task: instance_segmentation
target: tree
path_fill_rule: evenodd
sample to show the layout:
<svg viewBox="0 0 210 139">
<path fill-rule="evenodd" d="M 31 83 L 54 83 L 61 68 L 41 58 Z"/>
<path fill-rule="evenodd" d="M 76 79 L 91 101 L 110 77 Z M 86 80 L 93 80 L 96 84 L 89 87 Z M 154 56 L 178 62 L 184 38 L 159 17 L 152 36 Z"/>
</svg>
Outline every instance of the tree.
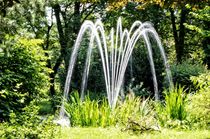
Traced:
<svg viewBox="0 0 210 139">
<path fill-rule="evenodd" d="M 47 1 L 39 0 L 41 1 L 32 1 L 27 0 L 23 1 L 22 0 L 20 5 L 16 5 L 12 7 L 7 15 L 3 20 L 2 25 L 6 26 L 11 22 L 13 27 L 15 31 L 11 31 L 11 27 L 6 33 L 5 28 L 2 28 L 2 32 L 1 39 L 7 34 L 12 34 L 10 35 L 18 34 L 25 37 L 27 36 L 24 34 L 30 34 L 30 38 L 42 39 L 45 41 L 42 45 L 43 50 L 45 50 L 45 55 L 48 57 L 47 62 L 47 67 L 52 69 L 54 71 L 49 74 L 51 85 L 49 90 L 53 101 L 56 94 L 55 87 L 55 78 L 58 73 L 59 69 L 62 69 L 61 65 L 64 65 L 64 73 L 61 73 L 63 77 L 65 77 L 69 62 L 70 51 L 74 44 L 74 41 L 80 28 L 80 26 L 84 20 L 90 17 L 94 20 L 94 12 L 99 12 L 103 6 L 103 3 L 91 1 L 90 2 L 82 1 L 67 1 L 63 0 Z M 62 87 L 65 81 L 61 81 L 61 85 Z M 78 77 L 75 78 L 78 79 Z"/>
<path fill-rule="evenodd" d="M 94 14 L 100 12 L 98 11 L 102 11 L 103 3 L 104 2 L 86 1 L 74 1 L 72 2 L 61 1 L 57 2 L 53 2 L 49 5 L 53 8 L 56 20 L 57 29 L 59 36 L 59 42 L 61 47 L 60 51 L 60 55 L 58 59 L 57 60 L 56 64 L 59 65 L 57 68 L 59 68 L 60 65 L 64 60 L 65 76 L 68 69 L 70 54 L 70 53 L 75 41 L 81 25 L 84 21 L 85 20 L 90 18 L 94 19 Z M 80 80 L 79 74 L 77 74 L 75 78 L 75 80 Z M 78 71 L 77 67 L 76 65 L 76 70 Z M 64 82 L 61 84 L 64 85 Z"/>
<path fill-rule="evenodd" d="M 13 22 L 15 33 L 15 34 L 19 34 L 21 36 L 26 37 L 26 33 L 27 34 L 29 35 L 27 37 L 39 39 L 43 39 L 44 41 L 42 44 L 42 48 L 44 51 L 46 56 L 48 57 L 46 67 L 51 69 L 54 71 L 50 73 L 49 72 L 50 82 L 52 83 L 50 87 L 50 93 L 53 99 L 51 100 L 54 100 L 55 91 L 54 84 L 54 79 L 57 72 L 57 66 L 56 62 L 55 62 L 58 57 L 59 53 L 59 45 L 56 44 L 57 40 L 56 39 L 57 36 L 55 32 L 56 29 L 53 22 L 53 17 L 52 8 L 46 6 L 48 4 L 41 0 L 42 1 L 35 1 L 25 0 L 19 5 L 14 6 L 10 11 L 6 17 L 9 21 L 7 22 Z M 14 35 L 14 33 L 10 32 L 7 33 L 10 34 Z"/>
<path fill-rule="evenodd" d="M 6 12 L 7 8 L 11 7 L 16 3 L 20 3 L 20 1 L 18 0 L 2 0 L 4 1 L 0 1 L 0 14 L 3 15 L 4 18 L 6 16 Z"/>
<path fill-rule="evenodd" d="M 171 0 L 167 1 L 161 0 L 134 0 L 135 3 L 136 1 L 139 5 L 139 8 L 143 8 L 152 5 L 158 5 L 163 8 L 169 11 L 170 11 L 171 18 L 171 22 L 173 34 L 175 45 L 176 55 L 177 61 L 179 64 L 182 60 L 184 53 L 185 38 L 186 34 L 186 29 L 184 25 L 187 21 L 187 18 L 191 9 L 187 9 L 186 7 L 187 3 L 189 6 L 190 4 L 192 8 L 199 8 L 209 2 L 209 0 L 203 0 L 198 2 L 193 0 Z M 110 8 L 123 6 L 129 2 L 129 0 L 125 0 L 121 1 L 117 0 L 110 0 Z"/>
<path fill-rule="evenodd" d="M 42 96 L 46 95 L 47 90 L 49 85 L 49 79 L 48 75 L 51 69 L 46 68 L 46 62 L 47 58 L 44 51 L 40 46 L 43 42 L 42 40 L 34 39 L 31 40 L 27 39 L 23 39 L 15 37 L 6 36 L 5 40 L 0 46 L 1 51 L 0 60 L 0 103 L 1 101 L 0 110 L 0 117 L 4 119 L 10 118 L 9 117 L 10 112 L 21 112 L 22 108 L 29 104 L 33 100 Z"/>
<path fill-rule="evenodd" d="M 191 24 L 186 24 L 187 28 L 191 29 L 189 30 L 194 30 L 200 34 L 203 38 L 202 45 L 203 45 L 203 49 L 205 53 L 205 57 L 204 61 L 208 66 L 209 69 L 210 67 L 210 44 L 209 46 L 210 42 L 210 13 L 209 15 L 210 11 L 210 6 L 205 6 L 204 8 L 199 10 L 195 10 L 190 13 L 195 19 L 199 24 L 195 25 Z"/>
</svg>

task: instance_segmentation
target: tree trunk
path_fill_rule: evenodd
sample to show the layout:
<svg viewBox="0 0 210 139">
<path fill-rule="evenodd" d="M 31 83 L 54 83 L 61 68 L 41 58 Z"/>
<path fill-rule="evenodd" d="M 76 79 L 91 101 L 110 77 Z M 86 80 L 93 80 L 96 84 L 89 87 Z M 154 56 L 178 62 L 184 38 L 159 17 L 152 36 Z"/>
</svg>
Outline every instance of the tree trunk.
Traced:
<svg viewBox="0 0 210 139">
<path fill-rule="evenodd" d="M 56 62 L 52 69 L 53 69 L 53 71 L 50 75 L 50 83 L 51 83 L 50 87 L 50 91 L 52 100 L 53 100 L 54 100 L 55 90 L 55 86 L 54 85 L 55 81 L 55 77 L 60 66 L 62 62 L 64 57 L 66 54 L 66 50 L 67 44 L 66 39 L 64 34 L 62 25 L 61 20 L 60 13 L 61 11 L 60 6 L 59 4 L 55 4 L 52 8 L 54 9 L 56 20 L 58 33 L 59 35 L 59 42 L 61 47 L 60 52 L 60 54 L 57 60 L 56 61 Z M 54 101 L 53 102 L 53 107 L 55 107 L 55 105 Z"/>
<path fill-rule="evenodd" d="M 64 61 L 66 74 L 68 70 L 68 69 L 70 54 L 70 48 L 72 48 L 74 44 L 75 38 L 76 40 L 76 35 L 79 31 L 81 23 L 80 20 L 80 2 L 74 2 L 74 11 L 73 15 L 75 15 L 70 19 L 66 17 L 63 18 L 65 25 L 66 26 L 62 26 L 61 19 L 60 15 L 66 14 L 61 12 L 60 6 L 59 4 L 55 4 L 53 7 L 55 14 L 57 26 L 57 28 L 59 36 L 59 42 L 61 47 L 60 54 L 59 58 L 57 60 L 55 65 L 53 69 L 54 72 L 51 75 L 51 89 L 52 93 L 55 92 L 54 89 L 54 79 L 58 69 L 63 59 Z M 60 84 L 62 84 L 62 86 L 66 83 L 64 82 Z M 69 22 L 71 21 L 72 18 L 73 20 L 73 22 Z"/>
<path fill-rule="evenodd" d="M 58 65 L 64 60 L 65 72 L 67 75 L 69 63 L 71 51 L 74 45 L 74 40 L 75 42 L 78 33 L 80 29 L 82 21 L 82 16 L 83 18 L 84 20 L 86 18 L 92 13 L 96 6 L 92 5 L 92 8 L 94 9 L 87 13 L 87 14 L 84 18 L 82 15 L 83 12 L 84 14 L 85 9 L 83 9 L 84 11 L 81 10 L 81 3 L 77 1 L 76 1 L 72 3 L 74 7 L 72 16 L 68 17 L 66 13 L 65 12 L 67 11 L 61 11 L 60 6 L 59 4 L 55 4 L 53 7 L 55 14 L 57 24 L 57 28 L 59 35 L 59 40 L 61 47 L 61 51 L 60 53 L 61 55 L 57 61 Z M 72 78 L 72 81 L 76 81 L 81 80 L 79 74 L 75 74 Z M 51 81 L 52 85 L 52 90 L 51 90 L 53 93 L 54 83 L 53 85 L 54 79 L 53 77 Z M 63 27 L 61 23 L 61 18 L 60 15 L 61 15 L 64 23 Z M 79 70 L 77 65 L 76 64 L 74 70 L 77 71 Z M 60 67 L 58 66 L 54 71 L 54 74 L 58 73 L 56 72 L 55 71 Z M 60 86 L 64 86 L 65 82 L 61 82 L 62 85 Z M 55 75 L 54 75 L 53 74 L 50 76 L 55 77 Z M 63 76 L 66 77 L 66 75 Z"/>
<path fill-rule="evenodd" d="M 68 22 L 67 28 L 65 28 L 65 31 L 66 37 L 70 37 L 71 38 L 67 38 L 68 42 L 68 46 L 70 46 L 70 48 L 67 48 L 66 53 L 66 55 L 64 55 L 65 68 L 67 72 L 68 69 L 70 56 L 71 51 L 70 51 L 72 47 L 73 49 L 74 44 L 74 40 L 75 41 L 81 25 L 81 20 L 80 5 L 81 7 L 80 2 L 74 2 L 74 11 L 72 19 L 72 22 L 65 21 L 66 23 Z M 67 17 L 66 20 L 69 20 Z"/>
<path fill-rule="evenodd" d="M 71 22 L 68 22 L 67 28 L 65 28 L 65 33 L 68 38 L 67 37 L 68 43 L 68 48 L 66 50 L 66 55 L 64 55 L 64 61 L 66 74 L 65 77 L 66 77 L 68 71 L 69 63 L 71 52 L 73 48 L 75 41 L 77 37 L 77 35 L 80 29 L 81 23 L 81 13 L 80 9 L 81 7 L 80 2 L 74 2 L 74 12 L 72 17 L 71 18 Z M 75 74 L 72 78 L 72 82 L 76 81 L 75 82 L 75 83 L 79 81 L 80 79 L 81 81 L 80 77 L 80 74 Z M 79 65 L 75 65 L 74 70 L 75 71 L 79 71 L 78 66 Z M 67 20 L 69 20 L 68 17 Z M 68 91 L 71 92 L 71 91 L 72 90 Z M 77 89 L 79 89 L 78 87 Z"/>
<path fill-rule="evenodd" d="M 60 17 L 61 9 L 60 10 L 60 5 L 57 4 L 53 6 L 53 7 L 55 14 L 57 26 L 57 28 L 59 36 L 59 40 L 61 47 L 60 53 L 61 55 L 65 55 L 66 54 L 67 42 L 64 34 L 62 25 Z"/>
<path fill-rule="evenodd" d="M 185 27 L 184 24 L 186 21 L 187 10 L 186 8 L 182 8 L 181 13 L 180 21 L 179 36 L 179 41 L 178 48 L 179 50 L 177 54 L 177 60 L 180 64 L 182 60 L 182 58 L 184 55 L 184 48 L 185 42 L 184 44 L 185 40 L 185 33 L 186 35 L 185 31 Z"/>
<path fill-rule="evenodd" d="M 177 44 L 179 43 L 178 32 L 176 26 L 176 19 L 174 13 L 174 11 L 171 7 L 170 12 L 172 25 L 173 35 L 175 43 L 175 47 L 177 60 L 178 62 L 178 54 L 177 54 L 179 50 Z"/>
<path fill-rule="evenodd" d="M 185 32 L 185 28 L 184 24 L 186 20 L 186 16 L 188 12 L 187 12 L 186 8 L 182 8 L 181 11 L 180 19 L 179 30 L 177 30 L 176 23 L 176 18 L 174 14 L 174 10 L 172 9 L 170 9 L 171 19 L 172 25 L 173 35 L 175 43 L 176 56 L 178 64 L 179 63 L 181 63 L 183 57 L 184 51 L 184 44 Z"/>
</svg>

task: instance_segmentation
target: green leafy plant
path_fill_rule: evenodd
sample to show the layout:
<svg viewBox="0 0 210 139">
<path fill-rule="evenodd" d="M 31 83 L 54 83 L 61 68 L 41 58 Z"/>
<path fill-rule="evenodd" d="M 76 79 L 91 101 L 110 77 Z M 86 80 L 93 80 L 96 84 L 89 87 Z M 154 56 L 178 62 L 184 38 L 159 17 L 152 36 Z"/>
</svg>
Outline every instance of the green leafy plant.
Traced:
<svg viewBox="0 0 210 139">
<path fill-rule="evenodd" d="M 81 101 L 79 97 L 79 93 L 78 92 L 74 92 L 70 97 L 70 99 L 68 103 L 66 103 L 66 110 L 69 116 L 72 126 L 100 126 L 104 127 L 107 126 L 112 125 L 114 121 L 111 117 L 111 110 L 109 107 L 107 100 L 105 100 L 105 97 L 102 101 L 96 100 L 91 100 L 88 94 L 85 98 L 84 101 Z"/>
<path fill-rule="evenodd" d="M 87 95 L 83 101 L 80 100 L 78 92 L 74 92 L 70 97 L 70 99 L 68 103 L 66 103 L 66 111 L 70 119 L 72 127 L 73 126 L 91 126 L 96 127 L 100 126 L 103 127 L 120 124 L 124 125 L 128 122 L 129 118 L 135 119 L 139 119 L 140 118 L 145 117 L 150 114 L 151 110 L 152 110 L 149 104 L 149 99 L 143 100 L 145 101 L 142 100 L 138 97 L 129 97 L 129 96 L 123 101 L 118 101 L 117 105 L 115 109 L 111 109 L 109 105 L 107 100 L 105 98 L 101 100 L 91 100 L 89 96 Z"/>
<path fill-rule="evenodd" d="M 210 74 L 209 72 L 207 73 L 199 75 L 201 76 L 195 77 L 191 77 L 191 79 L 194 83 L 197 88 L 197 90 L 190 98 L 190 104 L 187 108 L 187 111 L 189 114 L 190 119 L 192 123 L 192 126 L 196 128 L 205 128 L 210 129 L 210 114 L 209 116 L 210 110 Z"/>
<path fill-rule="evenodd" d="M 52 121 L 53 121 L 53 117 L 45 117 L 45 118 L 38 115 L 38 113 L 39 107 L 35 106 L 34 104 L 30 104 L 30 105 L 24 108 L 22 113 L 10 113 L 10 120 L 11 121 L 7 122 L 0 123 L 0 134 L 1 138 L 10 138 L 14 139 L 27 138 L 34 138 L 38 139 L 47 138 L 53 138 L 58 135 L 59 135 L 59 128 L 55 126 Z"/>
<path fill-rule="evenodd" d="M 125 129 L 123 129 L 124 131 L 129 130 L 133 131 L 135 133 L 152 132 L 150 131 L 160 131 L 161 128 L 160 128 L 159 124 L 158 124 L 156 119 L 152 116 L 148 117 L 145 117 L 138 121 L 135 119 L 129 119 Z"/>
<path fill-rule="evenodd" d="M 185 119 L 187 115 L 185 108 L 187 100 L 187 95 L 185 93 L 184 87 L 179 86 L 177 87 L 176 87 L 168 92 L 166 92 L 165 101 L 165 107 L 167 115 L 172 119 L 176 119 L 181 120 L 181 121 Z"/>
<path fill-rule="evenodd" d="M 186 107 L 188 103 L 188 98 L 186 93 L 183 87 L 176 85 L 175 87 L 167 91 L 166 89 L 164 93 L 165 95 L 165 102 L 163 102 L 155 103 L 155 106 L 157 114 L 158 119 L 161 125 L 164 126 L 172 128 L 178 127 L 179 128 L 185 127 L 181 125 L 185 125 L 187 121 L 187 118 L 188 114 L 186 110 Z"/>
<path fill-rule="evenodd" d="M 203 62 L 207 64 L 209 68 L 210 66 L 210 47 L 209 42 L 210 32 L 209 27 L 210 17 L 209 13 L 210 11 L 210 7 L 209 5 L 205 5 L 204 7 L 198 10 L 196 10 L 189 13 L 193 16 L 192 17 L 196 19 L 197 23 L 196 25 L 196 23 L 186 24 L 184 25 L 189 29 L 195 31 L 201 35 L 203 40 L 202 41 L 203 47 L 202 47 L 204 54 L 203 56 L 204 58 Z M 202 23 L 202 24 L 199 23 L 203 22 Z"/>
<path fill-rule="evenodd" d="M 152 110 L 149 103 L 149 99 L 143 100 L 139 97 L 132 96 L 134 97 L 127 96 L 125 100 L 122 102 L 118 102 L 118 103 L 114 111 L 115 115 L 115 119 L 117 120 L 117 123 L 120 123 L 124 125 L 128 122 L 129 119 L 140 119 L 144 117 L 149 115 L 150 114 Z"/>
<path fill-rule="evenodd" d="M 51 71 L 46 66 L 46 59 L 45 52 L 40 45 L 44 42 L 42 40 L 34 39 L 29 40 L 27 39 L 21 39 L 16 37 L 6 36 L 6 41 L 0 45 L 3 50 L 2 55 L 0 55 L 0 95 L 0 100 L 2 105 L 0 105 L 0 117 L 4 120 L 8 120 L 10 111 L 19 112 L 35 98 L 45 95 L 49 86 L 49 80 L 48 73 Z M 4 45 L 5 47 L 1 46 Z"/>
<path fill-rule="evenodd" d="M 195 90 L 196 87 L 195 87 L 190 79 L 191 76 L 197 76 L 203 73 L 205 73 L 206 69 L 206 67 L 200 64 L 193 64 L 188 61 L 184 61 L 183 63 L 175 65 L 172 65 L 171 68 L 173 79 L 174 83 L 181 84 L 179 85 L 186 86 L 188 89 Z"/>
<path fill-rule="evenodd" d="M 122 124 L 126 126 L 125 127 L 123 130 L 130 130 L 136 133 L 140 133 L 154 131 L 160 131 L 160 127 L 157 120 L 155 114 L 156 116 L 153 106 L 153 102 L 149 100 L 149 98 L 145 100 L 140 99 L 142 98 L 137 97 L 133 97 L 133 98 L 126 99 L 124 103 L 121 107 L 117 107 L 118 109 L 118 111 L 116 111 L 117 115 L 116 113 L 117 118 L 115 119 L 125 119 L 121 121 L 125 122 Z M 122 110 L 123 108 L 123 112 Z"/>
<path fill-rule="evenodd" d="M 133 92 L 136 96 L 145 97 L 143 98 L 148 97 L 150 96 L 148 95 L 152 93 L 146 88 L 144 88 L 143 83 L 144 82 L 141 82 L 137 85 L 134 86 L 132 81 L 129 85 L 129 89 L 128 87 L 129 92 Z"/>
</svg>

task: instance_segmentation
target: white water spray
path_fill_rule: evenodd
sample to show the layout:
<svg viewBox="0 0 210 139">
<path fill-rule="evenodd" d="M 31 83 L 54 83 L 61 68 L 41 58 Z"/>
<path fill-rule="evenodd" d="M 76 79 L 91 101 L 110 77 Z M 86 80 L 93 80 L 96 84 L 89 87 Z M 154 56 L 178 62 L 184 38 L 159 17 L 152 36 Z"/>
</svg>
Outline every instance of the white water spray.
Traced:
<svg viewBox="0 0 210 139">
<path fill-rule="evenodd" d="M 95 24 L 91 21 L 85 21 L 82 25 L 75 43 L 71 56 L 69 63 L 69 66 L 66 79 L 64 92 L 62 105 L 60 111 L 60 120 L 64 123 L 66 123 L 62 121 L 70 122 L 66 120 L 64 103 L 68 97 L 70 84 L 73 71 L 77 57 L 81 42 L 85 33 L 90 31 L 90 43 L 89 43 L 83 76 L 81 88 L 81 99 L 84 100 L 84 92 L 86 87 L 89 71 L 91 60 L 92 51 L 95 41 L 98 48 L 100 55 L 102 63 L 107 95 L 109 104 L 112 109 L 115 108 L 118 97 L 123 81 L 126 69 L 134 48 L 138 40 L 142 38 L 147 49 L 149 57 L 149 61 L 151 69 L 153 80 L 154 89 L 155 95 L 155 100 L 159 100 L 159 96 L 158 87 L 153 58 L 153 53 L 148 34 L 150 34 L 156 42 L 160 51 L 161 55 L 163 59 L 166 70 L 167 77 L 170 85 L 173 85 L 170 71 L 165 54 L 165 53 L 158 35 L 152 25 L 148 22 L 142 23 L 139 21 L 134 22 L 130 29 L 131 30 L 122 29 L 122 25 L 121 18 L 119 18 L 117 24 L 117 28 L 115 33 L 113 27 L 110 32 L 110 38 L 108 41 L 108 37 L 106 37 L 104 28 L 103 23 L 99 20 L 96 21 Z M 109 43 L 112 46 L 108 46 Z"/>
</svg>

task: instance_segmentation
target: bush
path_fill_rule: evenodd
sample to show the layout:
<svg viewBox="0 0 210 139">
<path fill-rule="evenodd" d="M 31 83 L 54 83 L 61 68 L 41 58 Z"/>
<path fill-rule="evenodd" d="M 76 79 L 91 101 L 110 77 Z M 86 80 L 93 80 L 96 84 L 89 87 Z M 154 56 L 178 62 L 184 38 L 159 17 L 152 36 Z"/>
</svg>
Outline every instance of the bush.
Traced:
<svg viewBox="0 0 210 139">
<path fill-rule="evenodd" d="M 156 119 L 154 118 L 156 117 L 151 116 L 149 117 L 145 117 L 138 121 L 139 120 L 133 119 L 129 119 L 129 120 L 126 125 L 126 129 L 125 127 L 124 131 L 129 130 L 130 130 L 136 133 L 140 133 L 140 134 L 144 132 L 159 131 L 160 131 L 160 126 L 158 124 Z"/>
<path fill-rule="evenodd" d="M 188 61 L 186 61 L 180 64 L 174 65 L 171 66 L 172 75 L 173 79 L 173 82 L 181 85 L 182 86 L 188 87 L 188 89 L 190 89 L 195 90 L 196 88 L 193 84 L 191 80 L 190 79 L 191 76 L 197 76 L 205 72 L 206 71 L 206 67 L 200 64 L 192 64 Z"/>
<path fill-rule="evenodd" d="M 154 90 L 153 79 L 150 65 L 148 55 L 148 51 L 146 47 L 142 42 L 138 42 L 132 53 L 132 58 L 128 64 L 125 76 L 125 86 L 130 84 L 131 80 L 133 80 L 132 83 L 132 84 L 134 87 L 140 85 L 141 88 L 146 88 L 148 89 L 144 91 L 147 93 L 142 95 L 149 95 L 147 94 L 149 91 L 153 92 Z M 150 42 L 152 47 L 154 64 L 155 66 L 155 70 L 157 78 L 157 81 L 159 89 L 162 89 L 163 84 L 164 80 L 165 66 L 164 68 L 163 60 L 161 56 L 160 51 L 158 48 L 157 44 L 154 41 L 150 40 L 152 42 Z M 143 83 L 142 85 L 140 84 Z M 132 70 L 131 68 L 132 66 Z"/>
<path fill-rule="evenodd" d="M 184 129 L 201 128 L 210 129 L 210 114 L 209 116 L 210 110 L 210 75 L 209 73 L 205 73 L 198 76 L 191 77 L 191 80 L 196 88 L 197 92 L 191 92 L 191 94 L 186 95 L 185 91 L 184 91 L 183 87 L 177 87 L 171 90 L 167 93 L 166 92 L 165 102 L 165 106 L 161 103 L 156 103 L 156 111 L 158 115 L 158 119 L 162 126 L 168 127 L 171 128 L 180 128 Z"/>
<path fill-rule="evenodd" d="M 115 115 L 116 122 L 125 125 L 128 123 L 129 119 L 133 119 L 140 120 L 143 118 L 148 116 L 152 114 L 153 111 L 151 106 L 150 103 L 149 99 L 143 100 L 139 97 L 132 96 L 134 97 L 127 96 L 123 102 L 118 101 L 118 103 L 114 111 Z"/>
<path fill-rule="evenodd" d="M 2 50 L 0 54 L 0 95 L 0 100 L 2 105 L 0 105 L 0 117 L 4 119 L 8 119 L 10 111 L 16 112 L 17 111 L 21 111 L 21 109 L 30 103 L 30 101 L 39 96 L 44 94 L 48 88 L 49 82 L 48 74 L 50 71 L 46 66 L 46 62 L 47 58 L 46 58 L 45 53 L 40 45 L 44 42 L 42 40 L 32 39 L 33 40 L 19 39 L 12 37 L 12 38 L 7 36 L 6 41 L 2 44 L 0 46 Z"/>
<path fill-rule="evenodd" d="M 147 89 L 149 88 L 144 88 L 143 86 L 143 82 L 141 82 L 137 85 L 133 86 L 132 81 L 129 85 L 128 89 L 126 89 L 130 92 L 128 93 L 133 93 L 136 95 L 134 96 L 139 96 L 145 98 L 149 97 L 152 93 Z"/>
<path fill-rule="evenodd" d="M 192 121 L 192 126 L 196 128 L 205 128 L 210 129 L 210 92 L 210 73 L 201 74 L 201 75 L 197 77 L 191 77 L 191 78 L 195 85 L 198 89 L 198 91 L 193 95 L 192 95 L 190 99 L 191 101 L 190 105 L 187 108 L 188 114 L 189 112 L 191 123 Z"/>
<path fill-rule="evenodd" d="M 59 135 L 59 128 L 55 126 L 52 122 L 53 117 L 49 117 L 43 118 L 39 116 L 38 115 L 38 107 L 34 105 L 30 105 L 24 108 L 22 113 L 14 114 L 16 113 L 11 113 L 10 116 L 10 121 L 8 122 L 4 122 L 0 124 L 0 134 L 1 138 L 13 138 L 11 139 L 34 138 L 38 139 L 47 138 L 53 138 L 58 135 Z"/>
</svg>

